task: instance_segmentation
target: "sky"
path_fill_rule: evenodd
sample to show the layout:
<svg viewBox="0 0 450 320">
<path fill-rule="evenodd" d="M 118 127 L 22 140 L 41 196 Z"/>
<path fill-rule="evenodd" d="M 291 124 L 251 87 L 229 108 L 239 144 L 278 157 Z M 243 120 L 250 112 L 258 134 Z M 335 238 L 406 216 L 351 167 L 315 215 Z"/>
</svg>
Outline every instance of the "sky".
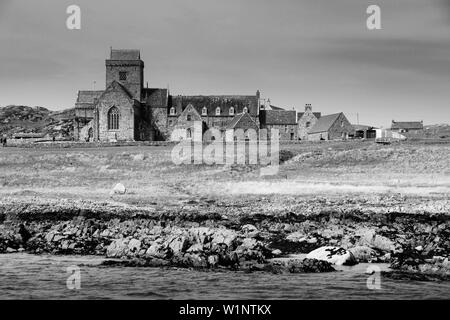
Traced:
<svg viewBox="0 0 450 320">
<path fill-rule="evenodd" d="M 392 121 L 422 121 L 426 124 L 450 123 L 450 0 L 276 0 L 95 0 L 42 0 L 36 1 L 14 0 L 0 0 L 0 107 L 13 104 L 46 107 L 55 111 L 73 107 L 79 90 L 105 89 L 105 64 L 110 48 L 140 49 L 145 65 L 145 79 L 151 87 L 168 87 L 173 95 L 255 94 L 257 90 L 275 106 L 303 111 L 306 103 L 312 104 L 313 110 L 327 114 L 343 111 L 351 122 L 379 126 L 389 126 Z M 67 7 L 74 4 L 81 8 L 81 30 L 70 30 L 66 28 Z M 368 30 L 366 8 L 374 3 L 381 8 L 381 30 Z"/>
</svg>

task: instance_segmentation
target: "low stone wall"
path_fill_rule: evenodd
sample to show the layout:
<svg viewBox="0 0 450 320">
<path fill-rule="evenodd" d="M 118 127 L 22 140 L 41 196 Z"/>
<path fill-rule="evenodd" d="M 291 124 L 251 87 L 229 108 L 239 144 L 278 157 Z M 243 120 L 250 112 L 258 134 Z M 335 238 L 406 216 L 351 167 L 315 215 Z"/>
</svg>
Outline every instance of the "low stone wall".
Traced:
<svg viewBox="0 0 450 320">
<path fill-rule="evenodd" d="M 166 141 L 150 141 L 128 142 L 76 142 L 72 141 L 62 142 L 26 142 L 16 143 L 8 141 L 8 147 L 31 148 L 53 149 L 64 148 L 92 148 L 111 147 L 134 146 L 163 146 L 174 145 L 177 143 Z"/>
</svg>

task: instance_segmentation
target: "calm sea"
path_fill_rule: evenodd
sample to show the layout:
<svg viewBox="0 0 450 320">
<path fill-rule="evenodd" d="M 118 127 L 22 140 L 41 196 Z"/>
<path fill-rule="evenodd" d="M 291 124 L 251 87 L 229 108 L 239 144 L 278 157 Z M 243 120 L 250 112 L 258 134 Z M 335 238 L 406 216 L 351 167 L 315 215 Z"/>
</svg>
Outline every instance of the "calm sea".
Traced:
<svg viewBox="0 0 450 320">
<path fill-rule="evenodd" d="M 102 258 L 87 256 L 53 256 L 21 254 L 0 254 L 0 299 L 433 299 L 450 299 L 450 282 L 394 281 L 380 277 L 380 289 L 368 290 L 367 281 L 368 276 L 365 272 L 369 265 L 363 263 L 353 267 L 343 267 L 341 271 L 333 273 L 276 275 L 261 273 L 219 272 L 204 272 L 181 269 L 115 267 L 101 267 Z M 70 276 L 69 287 L 76 289 L 69 289 L 67 281 Z M 387 265 L 379 265 L 383 269 Z"/>
</svg>

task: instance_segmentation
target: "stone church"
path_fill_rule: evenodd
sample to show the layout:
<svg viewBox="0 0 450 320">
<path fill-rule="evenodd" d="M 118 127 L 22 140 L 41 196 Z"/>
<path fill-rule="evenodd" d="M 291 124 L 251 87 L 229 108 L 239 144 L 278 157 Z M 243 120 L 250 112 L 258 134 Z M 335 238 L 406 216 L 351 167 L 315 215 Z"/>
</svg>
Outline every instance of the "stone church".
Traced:
<svg viewBox="0 0 450 320">
<path fill-rule="evenodd" d="M 202 121 L 204 131 L 210 128 L 216 128 L 225 133 L 226 129 L 249 128 L 260 129 L 259 111 L 261 107 L 259 90 L 254 95 L 186 96 L 178 95 L 172 96 L 167 88 L 152 88 L 144 87 L 144 63 L 141 59 L 139 50 L 115 50 L 111 49 L 110 56 L 106 61 L 106 89 L 97 91 L 79 91 L 75 107 L 76 114 L 75 139 L 82 141 L 97 141 L 104 142 L 127 141 L 160 141 L 173 139 L 172 131 L 183 132 L 174 139 L 192 139 L 193 126 L 195 121 Z"/>
</svg>

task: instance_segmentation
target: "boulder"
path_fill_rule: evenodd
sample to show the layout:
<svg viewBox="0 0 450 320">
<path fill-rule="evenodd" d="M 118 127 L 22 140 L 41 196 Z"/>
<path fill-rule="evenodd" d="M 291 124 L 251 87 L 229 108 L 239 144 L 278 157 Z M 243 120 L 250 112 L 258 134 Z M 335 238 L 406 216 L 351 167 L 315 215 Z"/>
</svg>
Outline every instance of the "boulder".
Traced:
<svg viewBox="0 0 450 320">
<path fill-rule="evenodd" d="M 131 239 L 129 243 L 128 244 L 128 249 L 132 252 L 139 252 L 139 251 L 141 247 L 141 241 L 140 241 L 136 239 Z"/>
<path fill-rule="evenodd" d="M 239 248 L 242 249 L 250 250 L 254 250 L 258 247 L 259 243 L 258 241 L 252 238 L 245 238 Z"/>
<path fill-rule="evenodd" d="M 290 273 L 312 273 L 331 272 L 335 271 L 331 263 L 322 260 L 312 259 L 292 259 L 288 260 L 278 260 L 272 261 L 262 267 L 259 271 L 267 271 L 275 274 Z M 251 271 L 258 271 L 258 269 L 255 270 L 254 265 L 251 269 Z"/>
<path fill-rule="evenodd" d="M 167 258 L 168 253 L 164 246 L 160 243 L 155 242 L 147 249 L 146 254 L 146 256 L 164 259 Z"/>
<path fill-rule="evenodd" d="M 132 159 L 135 161 L 143 161 L 145 159 L 145 155 L 143 154 L 136 154 L 132 156 Z"/>
<path fill-rule="evenodd" d="M 286 240 L 293 242 L 303 242 L 307 241 L 307 236 L 300 232 L 294 232 L 290 234 L 286 237 Z"/>
<path fill-rule="evenodd" d="M 195 244 L 188 248 L 186 252 L 191 253 L 196 253 L 203 252 L 203 245 L 198 243 L 196 244 Z"/>
<path fill-rule="evenodd" d="M 351 252 L 345 249 L 339 247 L 325 246 L 326 247 L 321 247 L 309 253 L 306 257 L 306 259 L 315 259 L 328 262 L 332 264 L 339 265 L 354 265 L 358 263 L 355 258 Z"/>
<path fill-rule="evenodd" d="M 212 229 L 205 227 L 196 227 L 198 228 L 193 228 L 189 230 L 189 233 L 193 239 L 193 241 L 201 244 L 205 244 L 208 240 L 210 236 L 212 236 L 214 232 L 213 231 Z"/>
<path fill-rule="evenodd" d="M 210 267 L 216 267 L 219 262 L 219 257 L 216 255 L 212 255 L 208 257 L 208 263 Z"/>
<path fill-rule="evenodd" d="M 208 264 L 205 258 L 202 256 L 198 254 L 186 254 L 184 257 L 184 258 L 186 262 L 189 267 L 198 268 L 204 268 L 208 267 Z"/>
<path fill-rule="evenodd" d="M 171 240 L 169 240 L 168 247 L 172 250 L 173 254 L 179 254 L 185 252 L 189 245 L 188 239 L 187 238 L 183 236 L 178 236 L 180 237 L 176 237 Z"/>
<path fill-rule="evenodd" d="M 282 251 L 278 249 L 273 250 L 271 253 L 273 254 L 271 255 L 278 256 L 282 255 Z"/>
<path fill-rule="evenodd" d="M 350 249 L 349 250 L 353 255 L 358 262 L 370 262 L 375 259 L 376 259 L 378 255 L 377 252 L 373 249 L 369 247 L 365 246 L 357 246 Z"/>
<path fill-rule="evenodd" d="M 212 244 L 224 244 L 228 247 L 231 247 L 232 245 L 235 241 L 237 237 L 236 233 L 234 231 L 226 229 L 219 229 L 215 231 L 215 232 L 212 236 Z"/>
<path fill-rule="evenodd" d="M 110 195 L 119 194 L 125 194 L 127 190 L 126 190 L 125 186 L 121 183 L 117 183 L 112 190 L 111 189 Z"/>
<path fill-rule="evenodd" d="M 259 231 L 258 230 L 254 225 L 248 224 L 246 225 L 244 225 L 241 229 L 244 234 L 248 237 L 255 237 L 259 235 Z"/>
<path fill-rule="evenodd" d="M 108 246 L 106 251 L 107 257 L 122 257 L 126 255 L 129 250 L 128 246 L 129 240 L 129 239 L 124 238 L 126 239 L 117 239 L 115 240 Z"/>
<path fill-rule="evenodd" d="M 377 234 L 374 229 L 362 229 L 355 235 L 360 237 L 358 244 L 363 246 L 367 246 L 385 252 L 389 252 L 395 250 L 395 243 L 388 238 Z"/>
</svg>

